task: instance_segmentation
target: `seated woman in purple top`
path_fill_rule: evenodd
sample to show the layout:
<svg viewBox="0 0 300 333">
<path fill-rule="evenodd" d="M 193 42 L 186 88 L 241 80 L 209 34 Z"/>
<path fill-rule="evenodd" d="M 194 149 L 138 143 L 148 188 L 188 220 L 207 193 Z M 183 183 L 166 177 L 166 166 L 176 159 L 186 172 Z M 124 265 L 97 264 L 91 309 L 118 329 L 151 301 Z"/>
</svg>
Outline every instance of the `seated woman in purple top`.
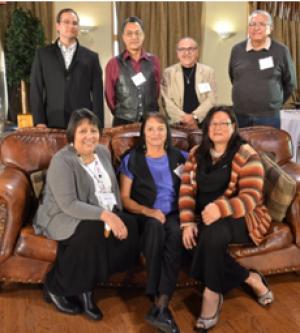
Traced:
<svg viewBox="0 0 300 333">
<path fill-rule="evenodd" d="M 146 294 L 156 301 L 145 318 L 149 323 L 164 332 L 178 333 L 179 330 L 168 307 L 169 301 L 175 288 L 181 262 L 182 246 L 177 202 L 180 182 L 180 167 L 184 164 L 188 154 L 172 146 L 170 131 L 166 118 L 158 113 L 149 113 L 145 118 L 141 126 L 140 143 L 124 157 L 121 166 L 121 196 L 124 207 L 127 211 L 136 214 L 139 223 L 142 247 L 142 251 L 146 259 L 147 279 Z"/>
</svg>

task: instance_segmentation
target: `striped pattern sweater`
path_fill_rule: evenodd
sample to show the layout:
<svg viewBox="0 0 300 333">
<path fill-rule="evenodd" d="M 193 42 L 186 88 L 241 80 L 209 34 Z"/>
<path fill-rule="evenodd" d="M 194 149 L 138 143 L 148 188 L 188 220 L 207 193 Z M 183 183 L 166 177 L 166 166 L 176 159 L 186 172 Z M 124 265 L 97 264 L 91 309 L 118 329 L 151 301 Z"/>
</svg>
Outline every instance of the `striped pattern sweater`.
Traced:
<svg viewBox="0 0 300 333">
<path fill-rule="evenodd" d="M 213 202 L 218 206 L 221 214 L 221 218 L 230 217 L 236 218 L 245 217 L 246 222 L 250 237 L 256 245 L 260 244 L 263 240 L 269 229 L 271 222 L 271 218 L 266 207 L 263 204 L 264 169 L 259 156 L 255 150 L 248 144 L 243 144 L 235 155 L 232 161 L 232 169 L 229 184 L 223 195 Z M 188 159 L 185 164 L 180 189 L 179 198 L 180 220 L 182 227 L 196 223 L 199 217 L 195 216 L 196 199 L 197 189 L 199 185 L 196 182 L 196 172 L 197 168 L 196 155 L 198 145 L 191 150 Z"/>
</svg>

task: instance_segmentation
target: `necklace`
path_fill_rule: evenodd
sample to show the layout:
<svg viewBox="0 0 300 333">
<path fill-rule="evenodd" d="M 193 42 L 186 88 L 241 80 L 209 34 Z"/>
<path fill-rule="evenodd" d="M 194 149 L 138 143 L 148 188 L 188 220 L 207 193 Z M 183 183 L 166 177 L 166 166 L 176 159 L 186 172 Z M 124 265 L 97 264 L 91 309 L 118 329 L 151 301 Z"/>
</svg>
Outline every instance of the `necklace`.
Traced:
<svg viewBox="0 0 300 333">
<path fill-rule="evenodd" d="M 194 72 L 195 68 L 195 67 L 194 65 L 192 69 L 187 76 L 184 71 L 183 69 L 183 71 L 184 77 L 186 81 L 186 82 L 189 86 L 190 82 L 190 80 Z"/>
<path fill-rule="evenodd" d="M 98 161 L 99 160 L 95 159 L 93 161 L 87 164 L 85 164 L 85 167 L 89 170 L 91 175 L 98 181 L 98 179 L 102 178 L 100 164 L 99 166 Z"/>
</svg>

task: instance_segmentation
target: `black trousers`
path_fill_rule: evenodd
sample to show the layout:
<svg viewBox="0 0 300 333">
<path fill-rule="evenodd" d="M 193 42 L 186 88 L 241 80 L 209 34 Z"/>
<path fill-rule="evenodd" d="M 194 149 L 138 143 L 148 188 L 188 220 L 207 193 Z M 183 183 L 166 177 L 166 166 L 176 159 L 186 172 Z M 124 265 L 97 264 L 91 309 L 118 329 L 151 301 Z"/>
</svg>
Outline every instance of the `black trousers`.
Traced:
<svg viewBox="0 0 300 333">
<path fill-rule="evenodd" d="M 141 235 L 141 248 L 146 260 L 147 279 L 146 288 L 146 294 L 150 296 L 155 296 L 159 294 L 164 294 L 171 296 L 175 289 L 180 267 L 183 248 L 182 245 L 182 237 L 179 222 L 179 218 L 178 214 L 167 215 L 165 224 L 160 223 L 159 221 L 153 218 L 142 216 L 138 216 L 138 222 Z"/>
<path fill-rule="evenodd" d="M 224 294 L 225 293 L 233 288 L 237 287 L 248 278 L 249 274 L 248 270 L 241 266 L 228 252 L 228 245 L 231 243 L 243 244 L 241 243 L 252 243 L 245 223 L 244 218 L 237 219 L 229 218 L 224 218 L 208 226 L 207 226 L 202 223 L 199 224 L 199 233 L 198 242 L 193 257 L 191 269 L 191 276 L 200 281 L 207 287 L 215 292 Z"/>
<path fill-rule="evenodd" d="M 114 117 L 113 120 L 112 126 L 114 127 L 118 126 L 131 124 L 135 123 L 134 121 L 130 121 L 120 118 Z"/>
<path fill-rule="evenodd" d="M 45 283 L 50 292 L 57 295 L 66 296 L 70 296 L 93 290 L 98 283 L 105 282 L 111 274 L 127 270 L 136 264 L 139 252 L 138 245 L 138 231 L 137 222 L 134 216 L 123 212 L 117 213 L 126 225 L 128 229 L 128 237 L 124 240 L 119 240 L 113 236 L 112 231 L 108 238 L 104 238 L 104 224 L 102 221 L 86 220 L 80 222 L 76 229 L 74 234 L 69 238 L 58 242 L 57 256 L 54 265 L 47 275 Z"/>
</svg>

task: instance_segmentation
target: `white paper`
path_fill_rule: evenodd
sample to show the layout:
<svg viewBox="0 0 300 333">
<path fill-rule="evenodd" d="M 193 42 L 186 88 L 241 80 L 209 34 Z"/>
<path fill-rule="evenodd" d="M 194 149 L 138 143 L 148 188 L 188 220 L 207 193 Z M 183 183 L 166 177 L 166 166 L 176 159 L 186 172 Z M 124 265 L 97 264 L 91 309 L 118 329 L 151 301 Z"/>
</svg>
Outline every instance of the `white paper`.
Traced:
<svg viewBox="0 0 300 333">
<path fill-rule="evenodd" d="M 205 83 L 200 83 L 198 84 L 198 88 L 201 94 L 202 93 L 206 93 L 211 91 L 211 87 L 209 83 L 207 82 L 203 82 Z"/>
<path fill-rule="evenodd" d="M 182 174 L 183 173 L 184 165 L 185 164 L 180 164 L 180 165 L 176 167 L 173 171 L 180 179 Z"/>
<path fill-rule="evenodd" d="M 144 76 L 142 72 L 139 72 L 139 73 L 135 75 L 132 77 L 131 78 L 135 85 L 135 86 L 139 86 L 145 82 L 146 82 L 146 78 Z"/>
<path fill-rule="evenodd" d="M 117 204 L 115 195 L 113 194 L 115 193 L 99 193 L 99 195 L 100 199 L 103 204 L 103 206 L 108 207 L 106 208 L 112 210 L 115 205 Z"/>
<path fill-rule="evenodd" d="M 260 70 L 264 70 L 267 69 L 272 68 L 274 67 L 274 63 L 273 58 L 274 57 L 270 56 L 265 58 L 259 59 L 259 66 Z"/>
</svg>

